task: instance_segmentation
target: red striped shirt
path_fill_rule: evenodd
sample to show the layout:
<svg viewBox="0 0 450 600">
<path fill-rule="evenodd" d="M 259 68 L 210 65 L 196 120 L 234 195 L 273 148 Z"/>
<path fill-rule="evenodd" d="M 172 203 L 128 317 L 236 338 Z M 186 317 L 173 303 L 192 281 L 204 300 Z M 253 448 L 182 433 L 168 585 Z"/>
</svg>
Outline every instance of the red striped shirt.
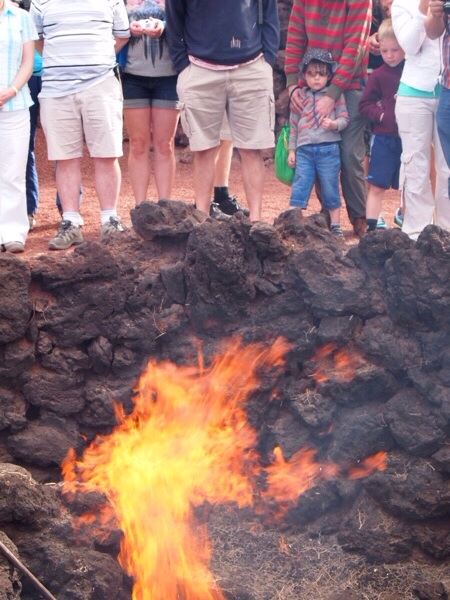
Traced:
<svg viewBox="0 0 450 600">
<path fill-rule="evenodd" d="M 285 58 L 285 69 L 288 85 L 294 84 L 305 85 L 303 79 L 299 80 L 301 62 L 307 49 L 316 48 L 329 51 L 338 65 L 327 94 L 336 99 L 347 89 L 359 89 L 361 82 L 367 75 L 368 51 L 368 40 L 372 17 L 372 0 L 294 0 L 288 30 Z"/>
</svg>

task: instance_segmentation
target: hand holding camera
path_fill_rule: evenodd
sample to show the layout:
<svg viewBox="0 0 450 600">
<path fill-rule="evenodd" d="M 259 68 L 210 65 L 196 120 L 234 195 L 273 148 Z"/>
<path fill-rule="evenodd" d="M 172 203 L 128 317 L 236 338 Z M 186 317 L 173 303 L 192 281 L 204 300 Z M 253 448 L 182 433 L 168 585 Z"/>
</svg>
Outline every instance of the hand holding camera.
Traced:
<svg viewBox="0 0 450 600">
<path fill-rule="evenodd" d="M 151 18 L 139 20 L 139 25 L 140 23 L 141 27 L 143 30 L 147 30 L 156 29 L 158 25 L 156 19 L 149 17 Z"/>
<path fill-rule="evenodd" d="M 446 15 L 450 15 L 450 0 L 429 0 L 428 8 L 433 17 L 440 18 Z"/>
</svg>

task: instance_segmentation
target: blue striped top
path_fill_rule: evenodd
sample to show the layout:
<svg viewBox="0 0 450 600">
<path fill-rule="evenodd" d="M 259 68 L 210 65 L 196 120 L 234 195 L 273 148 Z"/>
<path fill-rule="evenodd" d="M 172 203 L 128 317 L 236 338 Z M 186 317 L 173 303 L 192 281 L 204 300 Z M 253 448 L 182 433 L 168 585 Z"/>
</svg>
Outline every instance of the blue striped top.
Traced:
<svg viewBox="0 0 450 600">
<path fill-rule="evenodd" d="M 22 59 L 23 44 L 29 41 L 39 39 L 34 25 L 28 13 L 5 0 L 5 5 L 4 9 L 0 14 L 0 88 L 6 88 L 10 87 L 21 65 Z M 27 108 L 33 104 L 27 84 L 20 89 L 18 94 L 6 103 L 3 107 L 2 111 L 11 111 Z"/>
</svg>

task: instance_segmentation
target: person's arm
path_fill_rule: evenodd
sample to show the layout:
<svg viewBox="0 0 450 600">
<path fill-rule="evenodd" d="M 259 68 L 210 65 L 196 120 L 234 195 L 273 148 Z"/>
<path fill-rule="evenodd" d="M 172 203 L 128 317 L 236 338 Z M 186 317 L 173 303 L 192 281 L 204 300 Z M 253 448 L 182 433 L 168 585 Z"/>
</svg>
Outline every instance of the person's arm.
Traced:
<svg viewBox="0 0 450 600">
<path fill-rule="evenodd" d="M 274 66 L 277 58 L 280 42 L 280 26 L 278 12 L 277 0 L 263 0 L 263 21 L 261 35 L 264 58 L 272 67 Z"/>
<path fill-rule="evenodd" d="M 368 40 L 370 32 L 372 17 L 371 0 L 363 0 L 348 2 L 348 7 L 345 25 L 343 50 L 339 59 L 337 68 L 334 74 L 330 85 L 327 91 L 327 96 L 337 100 L 348 87 L 353 78 L 355 73 L 359 68 L 368 55 Z"/>
<path fill-rule="evenodd" d="M 335 118 L 337 127 L 337 131 L 341 131 L 345 129 L 348 125 L 350 120 L 344 96 L 340 96 L 342 97 L 336 102 L 336 116 Z"/>
<path fill-rule="evenodd" d="M 167 30 L 166 35 L 170 53 L 175 70 L 179 73 L 185 69 L 189 64 L 189 58 L 186 44 L 184 31 L 186 14 L 185 0 L 166 0 L 166 16 Z"/>
<path fill-rule="evenodd" d="M 299 113 L 291 112 L 290 117 L 290 124 L 289 122 L 290 127 L 289 134 L 288 147 L 289 151 L 295 151 L 297 146 L 298 133 L 298 129 L 300 117 Z"/>
<path fill-rule="evenodd" d="M 299 69 L 307 46 L 307 41 L 305 27 L 304 3 L 299 0 L 293 0 L 293 3 L 288 28 L 285 55 L 285 71 L 287 82 L 287 87 L 290 94 L 298 82 Z"/>
<path fill-rule="evenodd" d="M 31 76 L 33 71 L 34 55 L 34 47 L 35 45 L 33 40 L 30 40 L 23 43 L 22 59 L 20 67 L 12 81 L 10 86 L 2 89 L 0 89 L 0 108 L 2 108 L 4 104 L 16 96 L 19 91 L 27 82 Z"/>
<path fill-rule="evenodd" d="M 392 15 L 392 23 L 399 44 L 406 54 L 415 55 L 420 51 L 426 37 L 425 24 L 426 16 L 428 8 L 428 0 L 420 0 L 419 10 L 413 6 L 399 2 L 394 2 L 391 9 Z"/>
<path fill-rule="evenodd" d="M 432 39 L 437 39 L 444 33 L 447 23 L 447 16 L 444 11 L 444 0 L 430 0 L 429 5 L 429 14 L 425 21 L 425 29 L 428 37 Z"/>
<path fill-rule="evenodd" d="M 115 37 L 115 53 L 117 54 L 128 42 L 130 38 L 126 37 L 126 38 L 119 37 L 121 38 Z"/>
<path fill-rule="evenodd" d="M 44 40 L 45 39 L 41 38 L 35 41 L 35 48 L 40 55 L 42 56 L 43 52 Z"/>
<path fill-rule="evenodd" d="M 367 84 L 363 92 L 361 100 L 359 104 L 359 112 L 364 118 L 373 123 L 379 123 L 382 121 L 382 117 L 384 113 L 384 109 L 381 104 L 381 100 L 382 96 L 376 72 L 370 76 L 369 76 Z"/>
<path fill-rule="evenodd" d="M 118 2 L 114 8 L 112 33 L 114 37 L 115 43 L 114 51 L 116 55 L 126 44 L 129 41 L 130 37 L 129 23 L 128 16 L 124 2 Z"/>
<path fill-rule="evenodd" d="M 40 6 L 40 2 L 37 0 L 32 0 L 29 13 L 32 20 L 35 26 L 37 33 L 39 37 L 35 44 L 35 48 L 40 55 L 43 56 L 43 48 L 44 44 L 42 15 Z"/>
</svg>

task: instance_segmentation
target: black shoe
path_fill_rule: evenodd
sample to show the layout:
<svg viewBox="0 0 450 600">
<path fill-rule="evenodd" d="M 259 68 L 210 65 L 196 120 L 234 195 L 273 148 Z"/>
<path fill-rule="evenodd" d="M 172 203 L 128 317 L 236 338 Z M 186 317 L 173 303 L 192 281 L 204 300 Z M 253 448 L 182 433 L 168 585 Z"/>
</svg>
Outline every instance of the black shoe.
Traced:
<svg viewBox="0 0 450 600">
<path fill-rule="evenodd" d="M 241 211 L 244 215 L 248 217 L 250 215 L 250 211 L 246 208 L 242 207 L 238 202 L 237 198 L 234 196 L 229 196 L 222 200 L 218 201 L 214 200 L 214 202 L 222 212 L 230 216 L 235 214 L 236 212 Z"/>
<path fill-rule="evenodd" d="M 225 213 L 220 209 L 219 204 L 215 203 L 216 202 L 211 202 L 210 207 L 210 217 L 214 218 L 215 220 L 222 221 L 228 221 L 231 217 L 232 216 Z"/>
</svg>

